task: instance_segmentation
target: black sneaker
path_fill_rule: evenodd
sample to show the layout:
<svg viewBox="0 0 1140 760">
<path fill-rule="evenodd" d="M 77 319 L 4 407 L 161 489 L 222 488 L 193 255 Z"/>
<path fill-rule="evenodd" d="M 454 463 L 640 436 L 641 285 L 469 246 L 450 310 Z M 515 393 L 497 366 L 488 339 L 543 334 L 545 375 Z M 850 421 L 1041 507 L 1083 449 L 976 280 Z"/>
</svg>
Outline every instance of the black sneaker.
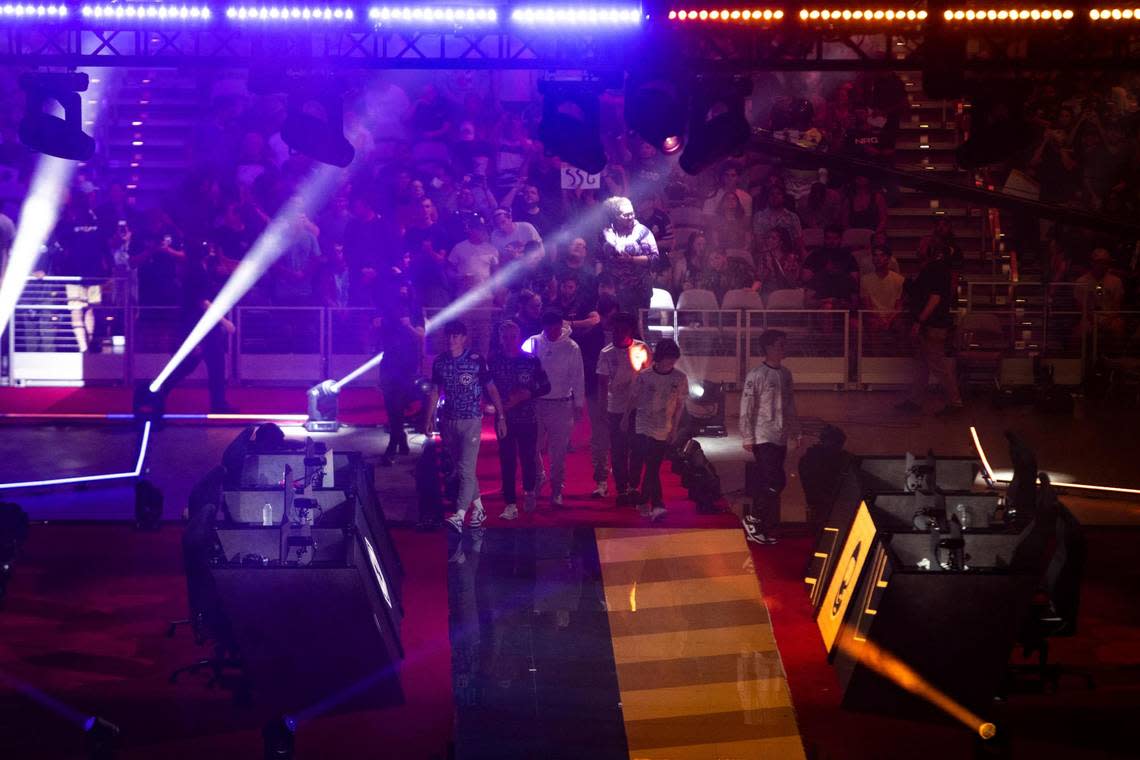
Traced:
<svg viewBox="0 0 1140 760">
<path fill-rule="evenodd" d="M 751 517 L 743 517 L 742 524 L 746 537 L 749 542 L 764 545 L 770 540 L 763 531 L 760 523 Z"/>
</svg>

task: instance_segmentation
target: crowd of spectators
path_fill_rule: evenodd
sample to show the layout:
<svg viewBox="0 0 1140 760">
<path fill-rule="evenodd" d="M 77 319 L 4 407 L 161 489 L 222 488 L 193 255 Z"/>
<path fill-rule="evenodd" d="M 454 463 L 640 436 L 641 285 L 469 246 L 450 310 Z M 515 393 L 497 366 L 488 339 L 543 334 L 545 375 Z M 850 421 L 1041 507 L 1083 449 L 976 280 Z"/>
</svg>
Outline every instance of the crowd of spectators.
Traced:
<svg viewBox="0 0 1140 760">
<path fill-rule="evenodd" d="M 682 174 L 671 159 L 629 133 L 621 122 L 621 96 L 602 98 L 604 141 L 610 161 L 594 189 L 563 189 L 559 158 L 546 155 L 537 135 L 537 93 L 508 99 L 488 87 L 453 78 L 407 80 L 391 77 L 368 82 L 346 114 L 346 130 L 364 156 L 322 211 L 289 219 L 283 254 L 241 302 L 250 306 L 382 307 L 392 288 L 408 288 L 421 307 L 440 308 L 478 287 L 477 305 L 498 306 L 528 323 L 561 298 L 561 282 L 573 278 L 580 300 L 628 293 L 629 273 L 609 254 L 602 232 L 615 216 L 602 201 L 627 196 L 654 244 L 643 283 L 669 291 L 676 300 L 689 289 L 710 290 L 720 302 L 730 290 L 753 290 L 765 299 L 780 290 L 796 294 L 784 302 L 814 309 L 874 309 L 885 313 L 874 325 L 889 327 L 903 308 L 901 276 L 887 228 L 892 189 L 865 177 L 783 167 L 762 155 L 748 152 L 694 178 Z M 119 279 L 138 304 L 175 307 L 185 298 L 186 271 L 202 263 L 218 282 L 233 271 L 313 166 L 312 159 L 290 152 L 279 134 L 287 111 L 284 97 L 256 97 L 224 88 L 214 92 L 209 116 L 195 127 L 190 173 L 177 191 L 161 200 L 93 176 L 81 178 L 72 191 L 39 269 L 47 273 Z M 1044 134 L 1021 171 L 1040 184 L 1042 199 L 1120 210 L 1135 208 L 1138 149 L 1134 90 L 1120 86 L 1076 102 L 1045 82 L 1031 103 Z M 758 78 L 750 117 L 785 139 L 890 165 L 908 100 L 901 79 L 887 72 L 843 77 L 811 72 Z M 1091 243 L 1084 261 L 1059 228 L 1047 240 L 1055 253 L 1048 267 L 1050 277 L 1076 280 L 1091 268 Z M 945 216 L 916 251 L 921 262 L 934 250 L 956 268 L 962 251 Z M 514 261 L 513 276 L 481 288 Z"/>
</svg>

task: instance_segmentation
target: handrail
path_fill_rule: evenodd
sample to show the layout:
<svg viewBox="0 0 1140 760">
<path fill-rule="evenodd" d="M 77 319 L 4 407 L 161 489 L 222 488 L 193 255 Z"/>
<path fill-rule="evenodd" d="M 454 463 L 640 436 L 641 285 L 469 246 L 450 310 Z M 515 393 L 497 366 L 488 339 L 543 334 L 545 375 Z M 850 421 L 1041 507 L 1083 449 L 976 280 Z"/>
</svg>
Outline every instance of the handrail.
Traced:
<svg viewBox="0 0 1140 760">
<path fill-rule="evenodd" d="M 795 338 L 798 358 L 819 362 L 855 355 L 856 378 L 867 360 L 910 359 L 911 352 L 902 328 L 877 343 L 869 339 L 868 320 L 871 315 L 889 313 L 871 310 L 767 309 L 642 310 L 642 325 L 651 324 L 650 340 L 671 336 L 692 347 L 694 357 L 715 357 L 720 374 L 742 378 L 754 358 L 754 340 L 764 328 L 789 329 Z M 10 380 L 20 380 L 20 368 L 35 364 L 39 373 L 31 382 L 43 382 L 56 364 L 72 374 L 58 377 L 59 382 L 127 382 L 154 372 L 153 365 L 176 347 L 168 344 L 182 328 L 177 319 L 179 307 L 125 306 L 118 300 L 93 307 L 99 312 L 116 315 L 114 350 L 104 350 L 102 356 L 79 355 L 69 336 L 72 325 L 62 313 L 70 308 L 60 303 L 20 305 L 3 347 L 21 361 L 9 364 Z M 961 318 L 983 314 L 995 316 L 1007 344 L 1001 349 L 1006 357 L 1040 356 L 1047 359 L 1085 362 L 1084 358 L 1140 356 L 1140 311 L 1083 311 L 1075 301 L 1057 306 L 1048 298 L 1025 304 L 1014 298 L 994 309 L 966 310 Z M 242 339 L 251 333 L 240 317 L 260 313 L 261 327 L 274 325 L 272 314 L 304 315 L 304 336 L 314 341 L 298 354 L 307 363 L 296 371 L 307 375 L 345 364 L 346 359 L 375 354 L 369 308 L 337 308 L 310 306 L 241 306 L 234 310 L 239 331 L 232 341 L 231 366 L 237 367 L 252 356 L 260 368 L 257 381 L 272 371 L 273 352 L 244 351 Z M 503 309 L 483 308 L 465 314 L 480 342 L 488 340 Z M 437 340 L 424 342 L 424 356 L 440 348 Z M 39 314 L 40 326 L 29 328 L 28 317 Z M 703 315 L 699 324 L 688 324 L 687 315 Z M 909 314 L 899 314 L 899 325 L 909 324 Z M 1009 284 L 1021 290 L 1027 284 Z"/>
</svg>

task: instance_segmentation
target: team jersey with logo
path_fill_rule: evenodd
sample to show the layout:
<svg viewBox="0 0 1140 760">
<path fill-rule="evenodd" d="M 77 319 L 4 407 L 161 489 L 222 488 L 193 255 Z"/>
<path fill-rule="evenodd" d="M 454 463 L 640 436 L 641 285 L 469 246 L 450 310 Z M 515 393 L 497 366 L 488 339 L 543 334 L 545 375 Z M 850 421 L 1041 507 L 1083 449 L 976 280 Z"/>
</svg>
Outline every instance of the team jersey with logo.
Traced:
<svg viewBox="0 0 1140 760">
<path fill-rule="evenodd" d="M 481 418 L 483 413 L 482 402 L 484 388 L 491 378 L 487 364 L 481 354 L 468 350 L 458 357 L 454 357 L 446 351 L 437 356 L 432 365 L 432 383 L 440 389 L 446 400 L 443 410 L 443 417 L 450 420 Z"/>
<path fill-rule="evenodd" d="M 531 398 L 506 410 L 507 423 L 536 423 L 535 399 L 550 392 L 550 383 L 539 359 L 528 354 L 522 354 L 516 357 L 496 356 L 490 360 L 490 373 L 505 405 L 516 390 L 530 391 Z"/>
</svg>

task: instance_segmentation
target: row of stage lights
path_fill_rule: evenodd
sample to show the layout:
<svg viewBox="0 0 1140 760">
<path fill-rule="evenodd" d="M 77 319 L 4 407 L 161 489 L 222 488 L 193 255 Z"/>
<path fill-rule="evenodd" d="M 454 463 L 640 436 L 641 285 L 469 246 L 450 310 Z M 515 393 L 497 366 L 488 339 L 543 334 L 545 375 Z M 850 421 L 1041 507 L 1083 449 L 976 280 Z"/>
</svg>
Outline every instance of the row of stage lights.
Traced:
<svg viewBox="0 0 1140 760">
<path fill-rule="evenodd" d="M 15 20 L 64 21 L 76 10 L 86 20 L 207 22 L 213 20 L 216 12 L 207 5 L 169 5 L 137 2 L 77 5 L 13 3 L 0 4 L 0 18 Z M 511 9 L 510 19 L 514 24 L 536 26 L 611 27 L 634 26 L 652 17 L 634 6 L 574 7 L 522 6 Z M 482 6 L 371 6 L 366 13 L 369 21 L 379 24 L 495 24 L 500 21 L 497 8 Z M 304 23 L 308 22 L 355 23 L 359 14 L 349 6 L 292 6 L 248 4 L 225 7 L 224 18 L 233 23 Z M 942 15 L 947 23 L 1018 22 L 1069 22 L 1078 14 L 1072 8 L 947 8 Z M 802 8 L 797 15 L 802 23 L 919 23 L 927 20 L 927 10 L 890 8 L 871 9 Z M 696 8 L 671 9 L 666 16 L 671 23 L 696 23 L 762 24 L 784 21 L 786 12 L 777 8 Z M 1140 21 L 1140 8 L 1098 8 L 1087 11 L 1090 21 L 1102 23 Z"/>
<path fill-rule="evenodd" d="M 1046 9 L 967 9 L 947 10 L 943 13 L 945 21 L 965 21 L 969 22 L 1002 21 L 1016 22 L 1025 21 L 1065 21 L 1072 20 L 1076 13 L 1071 9 Z"/>
<path fill-rule="evenodd" d="M 680 10 L 671 10 L 668 15 L 669 19 L 683 22 L 688 21 L 753 22 L 764 22 L 779 21 L 784 18 L 784 11 L 779 9 L 748 9 L 744 10 L 736 9 L 704 9 L 694 10 L 682 9 Z"/>
<path fill-rule="evenodd" d="M 521 25 L 573 26 L 627 26 L 640 24 L 642 11 L 634 6 L 608 7 L 563 7 L 537 6 L 512 8 L 511 21 Z M 213 19 L 214 13 L 208 5 L 164 5 L 144 3 L 107 3 L 103 4 L 85 4 L 78 7 L 79 15 L 86 19 L 105 20 L 206 21 Z M 416 6 L 375 6 L 368 9 L 368 20 L 379 23 L 498 23 L 499 17 L 497 8 L 481 6 L 454 7 Z M 353 8 L 344 6 L 293 7 L 285 6 L 240 5 L 226 7 L 224 17 L 231 22 L 354 22 L 358 16 Z M 64 20 L 70 17 L 72 9 L 66 5 L 0 4 L 0 18 L 38 20 Z"/>
<path fill-rule="evenodd" d="M 802 9 L 799 13 L 800 19 L 806 21 L 854 21 L 858 22 L 875 21 L 924 21 L 927 17 L 926 10 L 862 9 Z"/>
</svg>

